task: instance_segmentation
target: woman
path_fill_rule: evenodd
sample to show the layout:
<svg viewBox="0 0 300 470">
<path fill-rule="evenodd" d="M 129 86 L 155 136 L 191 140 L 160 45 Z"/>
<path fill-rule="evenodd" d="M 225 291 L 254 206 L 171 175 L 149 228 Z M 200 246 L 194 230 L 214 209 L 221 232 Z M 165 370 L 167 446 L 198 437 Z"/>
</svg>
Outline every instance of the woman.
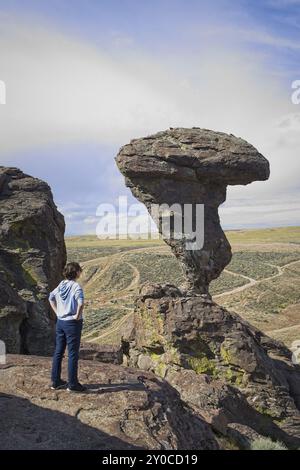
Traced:
<svg viewBox="0 0 300 470">
<path fill-rule="evenodd" d="M 86 389 L 78 382 L 78 364 L 81 334 L 83 321 L 82 316 L 84 305 L 84 296 L 82 288 L 77 282 L 81 274 L 82 270 L 78 263 L 72 262 L 67 264 L 64 270 L 64 280 L 49 294 L 49 302 L 57 317 L 56 330 L 56 346 L 53 360 L 51 378 L 52 382 L 51 389 L 60 389 L 67 385 L 67 383 L 61 379 L 61 365 L 66 346 L 68 347 L 68 391 L 82 392 Z"/>
</svg>

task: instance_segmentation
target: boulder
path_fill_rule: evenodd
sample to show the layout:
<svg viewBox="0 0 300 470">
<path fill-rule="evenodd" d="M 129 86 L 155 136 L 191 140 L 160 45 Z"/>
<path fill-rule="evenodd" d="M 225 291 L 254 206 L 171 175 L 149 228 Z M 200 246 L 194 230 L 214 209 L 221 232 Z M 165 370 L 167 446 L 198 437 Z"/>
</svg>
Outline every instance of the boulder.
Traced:
<svg viewBox="0 0 300 470">
<path fill-rule="evenodd" d="M 157 224 L 160 232 L 166 242 L 183 265 L 187 280 L 187 287 L 190 292 L 207 293 L 209 284 L 212 280 L 217 278 L 231 259 L 231 248 L 221 227 L 217 208 L 226 200 L 226 185 L 245 185 L 257 180 L 266 180 L 269 176 L 269 163 L 255 148 L 244 140 L 231 135 L 198 128 L 173 128 L 143 138 L 132 140 L 121 148 L 116 158 L 117 166 L 125 177 L 125 182 L 135 197 L 145 205 Z M 201 211 L 201 205 L 204 210 L 204 215 Z"/>
<path fill-rule="evenodd" d="M 177 391 L 165 381 L 148 372 L 141 375 L 140 371 L 116 365 L 100 363 L 86 360 L 80 363 L 80 379 L 88 388 L 87 393 L 70 393 L 65 390 L 53 391 L 49 389 L 50 360 L 44 357 L 9 355 L 6 366 L 0 366 L 0 413 L 1 417 L 0 438 L 0 449 L 53 450 L 61 449 L 74 450 L 131 450 L 146 449 L 157 450 L 218 449 L 218 444 L 208 424 L 186 405 L 181 400 Z M 67 371 L 63 368 L 63 377 Z"/>
<path fill-rule="evenodd" d="M 89 360 L 93 360 L 95 361 L 116 364 L 122 364 L 123 360 L 123 350 L 121 344 L 100 344 L 89 342 L 81 343 L 80 352 L 80 359 Z"/>
<path fill-rule="evenodd" d="M 27 175 L 16 168 L 0 167 L 0 339 L 6 343 L 7 351 L 13 353 L 39 354 L 46 355 L 52 353 L 54 342 L 54 329 L 55 319 L 50 310 L 47 299 L 49 291 L 55 287 L 61 279 L 63 267 L 66 261 L 66 252 L 64 240 L 64 219 L 55 206 L 50 188 L 45 182 Z"/>
</svg>

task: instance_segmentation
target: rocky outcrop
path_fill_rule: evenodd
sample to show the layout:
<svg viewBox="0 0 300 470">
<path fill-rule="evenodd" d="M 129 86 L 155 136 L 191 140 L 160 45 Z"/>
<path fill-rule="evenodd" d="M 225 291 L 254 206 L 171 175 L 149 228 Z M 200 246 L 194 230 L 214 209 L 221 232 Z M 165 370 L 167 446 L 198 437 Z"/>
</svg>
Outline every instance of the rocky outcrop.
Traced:
<svg viewBox="0 0 300 470">
<path fill-rule="evenodd" d="M 246 436 L 259 434 L 283 441 L 292 448 L 298 448 L 300 444 L 300 368 L 293 365 L 291 361 L 291 352 L 282 344 L 271 339 L 236 315 L 203 296 L 186 296 L 173 286 L 163 286 L 147 284 L 141 288 L 140 296 L 137 300 L 133 328 L 127 338 L 128 346 L 128 365 L 151 371 L 169 381 L 181 394 L 182 399 L 200 413 L 215 429 L 244 447 L 252 441 Z"/>
<path fill-rule="evenodd" d="M 0 449 L 43 449 L 92 450 L 157 449 L 167 450 L 176 449 L 218 449 L 218 445 L 210 428 L 196 413 L 181 401 L 178 392 L 166 382 L 149 373 L 145 373 L 132 369 L 110 364 L 102 364 L 91 361 L 81 361 L 80 378 L 88 387 L 88 392 L 83 394 L 70 394 L 66 390 L 50 391 L 49 386 L 50 362 L 48 358 L 29 356 L 13 355 L 8 357 L 8 365 L 0 367 L 0 413 L 1 417 L 0 436 Z"/>
<path fill-rule="evenodd" d="M 173 128 L 142 138 L 133 140 L 121 148 L 116 158 L 116 162 L 134 196 L 145 205 L 158 224 L 159 230 L 165 240 L 182 263 L 187 279 L 187 286 L 190 292 L 207 293 L 209 284 L 212 280 L 217 278 L 231 259 L 231 248 L 220 225 L 218 207 L 226 200 L 226 185 L 248 184 L 256 180 L 266 180 L 269 176 L 269 165 L 267 160 L 251 145 L 242 139 L 234 136 L 198 128 L 187 129 L 183 128 Z M 154 205 L 169 205 L 157 213 Z M 198 211 L 199 206 L 204 204 L 204 220 Z M 173 226 L 168 234 L 170 213 L 172 213 Z M 201 229 L 204 233 L 203 246 L 201 244 Z"/>
<path fill-rule="evenodd" d="M 61 278 L 62 269 L 66 261 L 66 254 L 64 240 L 64 219 L 55 206 L 50 188 L 45 182 L 27 175 L 15 168 L 0 167 L 0 339 L 4 340 L 9 353 L 42 354 L 46 355 L 52 352 L 54 341 L 53 335 L 54 319 L 50 311 L 47 299 L 49 291 L 54 288 Z"/>
<path fill-rule="evenodd" d="M 123 350 L 121 344 L 99 344 L 88 342 L 90 343 L 86 342 L 81 344 L 80 351 L 80 359 L 87 360 L 92 360 L 105 363 L 122 364 L 123 360 Z"/>
<path fill-rule="evenodd" d="M 291 352 L 281 344 L 269 338 L 239 317 L 213 302 L 208 292 L 209 282 L 219 275 L 231 258 L 231 248 L 221 228 L 217 208 L 225 200 L 227 184 L 247 184 L 255 180 L 268 179 L 269 169 L 268 161 L 246 142 L 233 136 L 196 128 L 179 129 L 161 132 L 145 138 L 132 140 L 129 144 L 122 147 L 117 157 L 117 164 L 133 194 L 151 210 L 152 203 L 163 204 L 204 204 L 204 243 L 201 249 L 187 250 L 186 240 L 191 240 L 190 232 L 184 232 L 182 240 L 164 237 L 176 256 L 180 258 L 185 268 L 188 283 L 184 287 L 150 284 L 142 286 L 136 305 L 132 327 L 123 333 L 123 343 L 129 365 L 153 372 L 164 378 L 179 391 L 183 400 L 210 423 L 214 430 L 241 448 L 249 448 L 252 440 L 261 435 L 285 442 L 291 448 L 300 448 L 300 369 L 291 362 Z M 164 234 L 162 224 L 159 231 Z M 184 210 L 181 216 L 185 222 Z"/>
</svg>

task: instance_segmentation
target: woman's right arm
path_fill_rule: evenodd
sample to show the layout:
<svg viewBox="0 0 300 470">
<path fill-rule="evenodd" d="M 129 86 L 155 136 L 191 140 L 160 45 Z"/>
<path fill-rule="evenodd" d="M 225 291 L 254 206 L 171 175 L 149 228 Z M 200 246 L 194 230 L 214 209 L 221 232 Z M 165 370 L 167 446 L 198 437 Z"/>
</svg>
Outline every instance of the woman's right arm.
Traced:
<svg viewBox="0 0 300 470">
<path fill-rule="evenodd" d="M 50 305 L 52 309 L 55 313 L 57 316 L 57 305 L 55 300 L 49 300 Z"/>
<path fill-rule="evenodd" d="M 76 315 L 74 317 L 75 320 L 80 320 L 82 317 L 82 315 L 84 307 L 84 303 L 80 303 L 82 304 L 78 304 Z"/>
</svg>

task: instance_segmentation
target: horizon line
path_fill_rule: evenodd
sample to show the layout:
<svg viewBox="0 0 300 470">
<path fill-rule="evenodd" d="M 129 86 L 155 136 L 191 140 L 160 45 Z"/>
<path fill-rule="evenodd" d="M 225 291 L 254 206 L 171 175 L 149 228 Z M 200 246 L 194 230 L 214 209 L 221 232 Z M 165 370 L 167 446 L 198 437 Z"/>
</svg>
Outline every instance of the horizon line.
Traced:
<svg viewBox="0 0 300 470">
<path fill-rule="evenodd" d="M 262 226 L 254 227 L 248 227 L 234 228 L 224 229 L 224 232 L 246 231 L 263 230 L 271 230 L 293 228 L 300 228 L 300 225 L 282 225 L 280 226 L 268 226 L 260 227 Z M 160 235 L 156 232 L 145 232 L 138 234 L 135 233 L 123 234 L 120 235 L 124 235 L 124 238 L 109 238 L 111 240 L 128 240 L 125 236 L 132 237 L 131 239 L 136 240 L 143 239 L 140 237 L 146 236 L 151 237 L 151 234 L 159 235 L 155 240 L 162 239 Z M 89 237 L 94 236 L 100 240 L 108 239 L 107 237 L 115 234 L 110 234 L 104 235 L 100 237 L 95 233 L 87 233 L 85 234 L 71 234 L 65 235 L 65 238 L 84 237 Z M 149 239 L 148 237 L 143 240 Z"/>
</svg>

